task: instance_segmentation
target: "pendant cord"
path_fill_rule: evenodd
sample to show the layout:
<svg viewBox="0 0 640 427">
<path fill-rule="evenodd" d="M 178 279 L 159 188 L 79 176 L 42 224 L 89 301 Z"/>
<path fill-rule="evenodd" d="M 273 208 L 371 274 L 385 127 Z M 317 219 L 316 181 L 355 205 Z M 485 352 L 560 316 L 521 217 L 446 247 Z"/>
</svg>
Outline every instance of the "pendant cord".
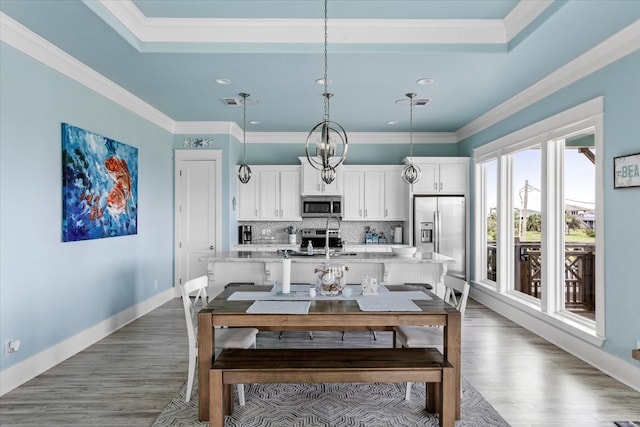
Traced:
<svg viewBox="0 0 640 427">
<path fill-rule="evenodd" d="M 413 97 L 410 97 L 410 156 L 413 157 Z"/>
<path fill-rule="evenodd" d="M 246 93 L 242 93 L 241 95 L 243 98 L 243 162 L 241 163 L 245 164 L 246 162 L 246 105 L 247 97 L 250 96 Z"/>
<path fill-rule="evenodd" d="M 328 14 L 327 7 L 328 9 L 328 4 L 327 0 L 325 0 L 324 3 L 324 92 L 325 96 L 324 109 L 324 120 L 329 122 L 329 97 L 327 96 L 328 90 Z"/>
</svg>

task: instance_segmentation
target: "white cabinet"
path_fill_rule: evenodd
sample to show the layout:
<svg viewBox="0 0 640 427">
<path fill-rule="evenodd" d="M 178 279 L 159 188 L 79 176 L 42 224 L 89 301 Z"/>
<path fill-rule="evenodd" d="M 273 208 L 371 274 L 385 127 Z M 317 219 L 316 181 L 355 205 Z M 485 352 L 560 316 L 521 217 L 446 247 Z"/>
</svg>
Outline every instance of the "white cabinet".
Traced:
<svg viewBox="0 0 640 427">
<path fill-rule="evenodd" d="M 407 220 L 408 196 L 410 190 L 409 186 L 402 178 L 403 166 L 390 166 L 384 172 L 384 220 L 397 220 L 402 221 Z"/>
<path fill-rule="evenodd" d="M 421 176 L 418 182 L 413 185 L 413 194 L 467 194 L 469 161 L 466 157 L 433 157 L 427 158 L 413 157 L 413 161 L 421 170 Z M 408 162 L 409 158 L 404 161 Z"/>
<path fill-rule="evenodd" d="M 253 166 L 253 176 L 248 184 L 239 184 L 238 195 L 238 220 L 301 220 L 300 207 L 300 168 L 296 166 Z"/>
<path fill-rule="evenodd" d="M 238 220 L 255 220 L 259 217 L 258 198 L 258 174 L 254 171 L 252 171 L 252 178 L 245 185 L 238 181 Z"/>
<path fill-rule="evenodd" d="M 400 174 L 401 166 L 345 166 L 343 171 L 344 185 L 344 205 L 343 220 L 406 220 L 406 202 L 409 191 L 407 185 L 401 185 L 403 181 Z"/>
<path fill-rule="evenodd" d="M 343 195 L 343 185 L 342 166 L 339 166 L 336 170 L 336 179 L 330 184 L 324 183 L 321 178 L 320 171 L 311 166 L 306 157 L 300 157 L 302 176 L 302 195 Z"/>
</svg>

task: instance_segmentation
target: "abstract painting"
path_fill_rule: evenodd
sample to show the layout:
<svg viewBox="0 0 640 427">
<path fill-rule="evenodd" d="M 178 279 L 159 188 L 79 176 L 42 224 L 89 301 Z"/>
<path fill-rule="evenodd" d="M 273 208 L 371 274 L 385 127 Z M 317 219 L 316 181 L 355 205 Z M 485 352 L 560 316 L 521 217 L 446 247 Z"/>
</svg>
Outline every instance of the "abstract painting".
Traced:
<svg viewBox="0 0 640 427">
<path fill-rule="evenodd" d="M 137 234 L 137 195 L 138 149 L 111 139 L 62 122 L 62 152 L 63 204 L 62 233 L 64 242 L 86 240 Z"/>
</svg>

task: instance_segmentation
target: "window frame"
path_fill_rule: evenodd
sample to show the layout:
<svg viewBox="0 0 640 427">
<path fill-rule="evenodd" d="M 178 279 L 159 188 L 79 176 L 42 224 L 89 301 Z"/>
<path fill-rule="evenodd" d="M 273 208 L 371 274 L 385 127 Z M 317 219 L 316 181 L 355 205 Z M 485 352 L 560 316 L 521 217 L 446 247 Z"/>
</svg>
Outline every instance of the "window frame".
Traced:
<svg viewBox="0 0 640 427">
<path fill-rule="evenodd" d="M 499 299 L 544 321 L 595 345 L 602 346 L 605 340 L 604 223 L 604 203 L 603 114 L 604 97 L 598 97 L 474 149 L 475 199 L 475 245 L 477 254 L 474 271 L 474 284 L 485 288 Z M 594 322 L 564 309 L 564 287 L 549 285 L 555 283 L 564 283 L 564 161 L 565 139 L 584 129 L 593 129 L 596 158 L 595 170 L 596 178 L 596 254 L 595 277 L 596 318 Z M 514 257 L 511 243 L 514 236 L 513 226 L 508 225 L 513 221 L 513 153 L 539 144 L 542 151 L 542 198 L 541 202 L 542 220 L 541 250 L 542 254 L 542 295 L 540 300 L 514 290 Z M 497 160 L 497 216 L 498 226 L 496 242 L 497 246 L 497 282 L 487 280 L 486 247 L 486 185 L 483 166 L 493 160 Z"/>
</svg>

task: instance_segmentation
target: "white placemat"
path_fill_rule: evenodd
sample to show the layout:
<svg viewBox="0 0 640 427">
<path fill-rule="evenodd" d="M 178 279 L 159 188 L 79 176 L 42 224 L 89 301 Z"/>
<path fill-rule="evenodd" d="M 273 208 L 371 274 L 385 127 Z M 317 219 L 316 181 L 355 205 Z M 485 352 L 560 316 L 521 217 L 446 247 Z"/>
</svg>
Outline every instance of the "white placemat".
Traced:
<svg viewBox="0 0 640 427">
<path fill-rule="evenodd" d="M 400 296 L 391 296 L 389 293 L 384 295 L 368 296 L 360 296 L 356 298 L 358 304 L 361 311 L 423 311 L 410 299 Z"/>
<path fill-rule="evenodd" d="M 434 298 L 421 291 L 391 291 L 384 296 L 392 296 L 393 298 L 397 298 L 402 297 L 411 300 L 430 300 Z"/>
<path fill-rule="evenodd" d="M 246 311 L 247 313 L 256 314 L 308 314 L 310 306 L 310 301 L 255 301 Z"/>
</svg>

